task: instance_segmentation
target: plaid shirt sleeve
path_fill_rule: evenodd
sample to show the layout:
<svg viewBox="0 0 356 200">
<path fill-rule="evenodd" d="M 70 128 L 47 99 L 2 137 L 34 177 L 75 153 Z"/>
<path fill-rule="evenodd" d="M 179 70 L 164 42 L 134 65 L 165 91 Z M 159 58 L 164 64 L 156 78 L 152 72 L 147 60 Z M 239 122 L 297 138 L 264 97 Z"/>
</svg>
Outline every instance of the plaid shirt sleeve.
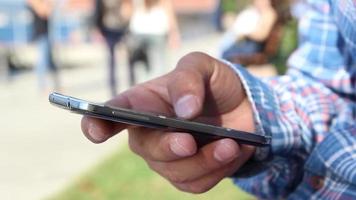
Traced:
<svg viewBox="0 0 356 200">
<path fill-rule="evenodd" d="M 331 17 L 336 13 L 345 14 L 341 6 L 352 7 L 355 12 L 355 6 L 351 0 L 338 1 L 334 4 L 330 4 L 331 1 L 309 0 L 314 8 L 312 14 L 307 14 L 309 22 L 304 21 L 300 29 L 305 38 L 301 42 L 300 47 L 289 60 L 290 68 L 287 75 L 269 79 L 261 80 L 253 76 L 240 66 L 231 66 L 241 78 L 246 92 L 253 108 L 256 130 L 258 134 L 270 136 L 272 140 L 270 147 L 257 149 L 255 158 L 244 166 L 233 180 L 238 186 L 261 199 L 356 199 L 356 119 L 355 115 L 356 107 L 355 97 L 356 91 L 354 82 L 356 78 L 356 66 L 353 57 L 354 52 L 349 50 L 355 47 L 354 41 L 355 32 L 350 34 L 350 27 L 355 27 L 348 18 L 344 18 L 343 25 L 349 29 L 341 36 Z M 337 11 L 333 10 L 330 5 L 336 6 Z M 350 13 L 350 8 L 345 10 Z M 342 55 L 339 50 L 343 50 Z"/>
<path fill-rule="evenodd" d="M 296 71 L 288 75 L 276 78 L 264 80 L 260 80 L 252 76 L 243 68 L 238 66 L 234 66 L 242 81 L 249 98 L 253 106 L 256 129 L 257 134 L 266 135 L 272 138 L 272 143 L 270 147 L 258 149 L 254 160 L 246 165 L 240 172 L 234 182 L 243 189 L 257 196 L 262 199 L 276 199 L 288 196 L 300 186 L 304 173 L 304 165 L 310 155 L 321 142 L 328 136 L 328 132 L 331 124 L 337 122 L 337 116 L 343 113 L 343 116 L 350 116 L 350 110 L 345 102 L 329 89 L 312 79 L 309 79 Z M 340 119 L 338 123 L 344 123 Z"/>
</svg>

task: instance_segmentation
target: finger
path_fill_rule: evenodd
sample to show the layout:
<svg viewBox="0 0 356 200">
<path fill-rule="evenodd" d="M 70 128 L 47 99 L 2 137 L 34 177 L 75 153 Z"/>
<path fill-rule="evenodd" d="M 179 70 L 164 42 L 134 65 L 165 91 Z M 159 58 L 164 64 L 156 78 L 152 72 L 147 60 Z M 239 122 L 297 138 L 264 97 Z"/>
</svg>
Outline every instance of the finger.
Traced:
<svg viewBox="0 0 356 200">
<path fill-rule="evenodd" d="M 226 177 L 230 177 L 232 175 L 250 158 L 254 151 L 254 150 L 255 149 L 250 146 L 245 145 L 241 146 L 241 155 L 236 159 L 231 162 L 225 166 L 214 171 L 198 179 L 194 180 L 190 182 L 171 182 L 175 187 L 183 191 L 193 193 L 202 193 L 206 192 L 212 188 L 217 184 L 223 179 Z"/>
<path fill-rule="evenodd" d="M 94 143 L 101 143 L 105 141 L 111 137 L 115 134 L 121 131 L 126 128 L 127 128 L 127 125 L 119 123 L 115 123 L 110 121 L 105 120 L 88 116 L 84 116 L 82 119 L 81 123 L 81 127 L 82 131 L 87 138 Z M 109 101 L 105 104 L 113 105 L 119 107 L 130 108 L 131 106 L 126 94 L 125 93 L 121 95 L 116 97 L 112 100 Z"/>
<path fill-rule="evenodd" d="M 178 160 L 171 162 L 149 162 L 150 167 L 164 177 L 166 177 L 169 181 L 177 183 L 181 183 L 188 182 L 198 179 L 206 175 L 211 173 L 216 170 L 222 168 L 237 158 L 240 154 L 240 149 L 236 142 L 230 139 L 224 139 L 211 143 L 201 148 L 198 153 L 193 156 L 183 159 Z"/>
<path fill-rule="evenodd" d="M 154 112 L 170 115 L 173 112 L 168 103 L 156 92 L 151 89 L 145 88 L 146 87 L 142 85 L 133 88 L 119 95 L 105 104 L 115 107 L 129 108 L 137 111 Z M 90 117 L 84 117 L 82 120 L 82 130 L 86 137 L 90 140 L 95 143 L 100 143 L 105 141 L 111 137 L 124 129 L 130 127 L 130 125 L 114 122 L 104 120 Z"/>
<path fill-rule="evenodd" d="M 111 133 L 117 133 L 121 131 L 123 127 L 118 126 L 120 127 L 115 126 L 115 124 L 111 122 L 99 119 L 86 116 L 82 117 L 81 126 L 82 131 L 87 138 L 94 143 L 101 143 L 105 141 L 110 138 L 113 134 Z"/>
<path fill-rule="evenodd" d="M 152 131 L 149 129 L 139 128 L 141 129 L 133 129 L 129 130 L 129 145 L 132 151 L 139 155 L 148 161 L 162 162 L 166 162 L 175 160 L 191 156 L 195 154 L 197 150 L 197 146 L 195 142 L 193 137 L 189 134 L 185 133 L 171 133 L 159 131 Z"/>
<path fill-rule="evenodd" d="M 180 190 L 186 192 L 197 194 L 203 193 L 208 191 L 216 185 L 223 179 L 234 173 L 241 166 L 239 161 L 235 160 L 224 167 L 209 174 L 208 175 L 196 180 L 189 182 L 182 182 L 184 183 L 178 182 L 171 182 L 172 186 L 173 185 Z"/>
<path fill-rule="evenodd" d="M 133 110 L 151 113 L 155 113 L 166 114 L 171 115 L 173 111 L 170 105 L 169 101 L 166 96 L 167 96 L 166 91 L 162 87 L 161 82 L 165 82 L 166 76 L 158 79 L 136 86 L 125 92 L 119 95 L 113 99 L 107 102 L 106 104 L 114 107 L 119 107 L 128 108 Z"/>
<path fill-rule="evenodd" d="M 174 76 L 168 81 L 168 91 L 175 109 L 177 116 L 190 119 L 196 117 L 201 111 L 204 104 L 204 114 L 214 115 L 227 112 L 239 105 L 245 96 L 240 79 L 236 75 L 230 67 L 223 63 L 205 54 L 196 52 L 184 56 L 178 63 L 176 68 L 173 72 Z"/>
<path fill-rule="evenodd" d="M 176 70 L 172 74 L 171 78 L 168 82 L 168 91 L 174 108 L 175 114 L 179 117 L 187 119 L 191 119 L 198 115 L 202 109 L 204 101 L 205 89 L 204 76 L 195 68 L 196 62 L 188 56 L 184 56 L 179 62 Z M 186 67 L 179 67 L 184 66 Z"/>
</svg>

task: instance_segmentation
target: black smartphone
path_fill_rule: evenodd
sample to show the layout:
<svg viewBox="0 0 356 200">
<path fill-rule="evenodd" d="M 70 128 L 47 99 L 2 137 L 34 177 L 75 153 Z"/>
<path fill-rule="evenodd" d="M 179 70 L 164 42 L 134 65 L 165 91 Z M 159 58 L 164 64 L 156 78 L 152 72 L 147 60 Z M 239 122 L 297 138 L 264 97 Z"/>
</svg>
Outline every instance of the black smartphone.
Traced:
<svg viewBox="0 0 356 200">
<path fill-rule="evenodd" d="M 230 138 L 241 144 L 244 144 L 256 146 L 265 146 L 270 144 L 270 138 L 265 136 L 255 134 L 237 130 L 215 126 L 198 122 L 195 122 L 177 118 L 168 117 L 163 115 L 140 112 L 128 109 L 116 107 L 113 107 L 101 104 L 93 103 L 87 101 L 57 93 L 53 93 L 49 95 L 49 100 L 52 104 L 79 114 L 86 115 L 93 117 L 116 122 L 156 129 L 161 129 L 170 131 L 191 133 L 200 146 L 211 142 L 218 139 L 226 138 Z"/>
</svg>

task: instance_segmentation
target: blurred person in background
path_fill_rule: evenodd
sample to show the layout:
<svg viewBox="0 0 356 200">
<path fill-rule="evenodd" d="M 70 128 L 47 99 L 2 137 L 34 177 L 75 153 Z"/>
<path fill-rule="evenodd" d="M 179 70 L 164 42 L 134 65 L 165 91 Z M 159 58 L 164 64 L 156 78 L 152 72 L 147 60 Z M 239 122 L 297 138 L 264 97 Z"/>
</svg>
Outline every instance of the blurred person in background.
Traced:
<svg viewBox="0 0 356 200">
<path fill-rule="evenodd" d="M 224 30 L 223 23 L 223 0 L 217 0 L 216 3 L 213 15 L 213 23 L 216 30 L 216 31 L 221 32 Z"/>
<path fill-rule="evenodd" d="M 222 41 L 219 47 L 220 57 L 228 60 L 232 57 L 239 54 L 250 54 L 262 51 L 264 46 L 264 43 L 268 37 L 273 27 L 277 21 L 278 16 L 276 11 L 272 4 L 271 0 L 253 0 L 252 5 L 248 7 L 239 13 L 234 21 L 232 25 L 223 36 Z"/>
<path fill-rule="evenodd" d="M 308 1 L 310 5 L 299 23 L 299 47 L 288 60 L 289 69 L 286 75 L 272 78 L 260 79 L 250 74 L 244 67 L 219 60 L 198 52 L 189 54 L 182 58 L 172 72 L 132 88 L 119 95 L 107 103 L 109 105 L 129 108 L 140 111 L 158 113 L 203 122 L 271 137 L 271 144 L 265 147 L 256 147 L 237 143 L 230 139 L 221 139 L 199 148 L 192 135 L 186 133 L 128 126 L 124 124 L 86 117 L 82 121 L 82 130 L 89 139 L 96 143 L 104 142 L 122 130 L 128 129 L 130 149 L 145 160 L 151 169 L 167 179 L 170 183 L 180 190 L 193 193 L 202 193 L 209 190 L 225 178 L 232 177 L 235 184 L 260 199 L 356 199 L 356 36 L 356 2 L 352 0 L 319 0 Z"/>
<path fill-rule="evenodd" d="M 126 33 L 127 33 L 129 24 L 132 14 L 133 3 L 132 0 L 96 0 L 95 15 L 94 13 L 96 26 L 104 38 L 107 45 L 109 49 L 109 68 L 108 73 L 111 95 L 115 96 L 117 92 L 116 65 L 117 63 L 116 60 L 115 49 L 118 43 L 121 42 Z"/>
<path fill-rule="evenodd" d="M 48 87 L 47 75 L 49 72 L 53 80 L 53 87 L 55 90 L 59 90 L 59 84 L 58 69 L 54 60 L 53 44 L 50 31 L 50 23 L 51 15 L 53 8 L 54 4 L 54 0 L 27 0 L 30 10 L 33 15 L 34 19 L 34 37 L 38 43 L 38 57 L 36 66 L 36 70 L 38 78 L 38 82 L 39 86 L 41 92 L 48 93 L 52 88 Z"/>
<path fill-rule="evenodd" d="M 138 61 L 144 61 L 147 73 L 150 71 L 151 77 L 165 72 L 167 56 L 167 46 L 174 48 L 178 46 L 180 42 L 180 35 L 176 17 L 171 0 L 135 0 L 133 16 L 130 25 L 129 59 L 130 81 L 131 85 L 136 84 L 135 66 Z"/>
</svg>

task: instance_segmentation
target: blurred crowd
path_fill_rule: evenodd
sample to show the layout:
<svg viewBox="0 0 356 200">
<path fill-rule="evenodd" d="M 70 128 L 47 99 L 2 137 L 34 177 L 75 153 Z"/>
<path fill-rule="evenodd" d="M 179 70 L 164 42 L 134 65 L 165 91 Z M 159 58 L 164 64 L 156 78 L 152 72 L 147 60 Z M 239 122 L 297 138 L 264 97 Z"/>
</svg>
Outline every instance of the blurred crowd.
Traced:
<svg viewBox="0 0 356 200">
<path fill-rule="evenodd" d="M 213 17 L 208 19 L 218 32 L 222 32 L 221 41 L 217 47 L 220 58 L 246 65 L 268 63 L 277 53 L 283 36 L 283 28 L 287 22 L 291 20 L 291 13 L 297 18 L 302 9 L 303 1 L 296 0 L 292 1 L 262 0 L 241 1 L 229 0 L 174 1 L 168 0 L 14 0 L 0 2 L 0 43 L 2 58 L 1 64 L 5 66 L 10 77 L 18 68 L 11 58 L 12 52 L 17 46 L 29 43 L 35 44 L 37 51 L 35 61 L 32 66 L 38 78 L 38 87 L 40 91 L 46 93 L 52 90 L 61 91 L 60 78 L 58 74 L 59 67 L 56 61 L 55 48 L 58 43 L 89 42 L 101 41 L 107 46 L 108 56 L 107 79 L 111 94 L 115 95 L 118 91 L 117 72 L 117 54 L 115 50 L 119 44 L 125 45 L 129 73 L 127 74 L 130 86 L 136 84 L 137 80 L 134 69 L 143 65 L 148 76 L 158 74 L 166 66 L 167 48 L 179 48 L 181 41 L 181 33 L 177 17 L 177 11 L 179 7 L 187 8 L 197 6 L 203 9 L 212 5 L 209 11 Z M 0 73 L 6 73 L 3 69 Z"/>
</svg>

